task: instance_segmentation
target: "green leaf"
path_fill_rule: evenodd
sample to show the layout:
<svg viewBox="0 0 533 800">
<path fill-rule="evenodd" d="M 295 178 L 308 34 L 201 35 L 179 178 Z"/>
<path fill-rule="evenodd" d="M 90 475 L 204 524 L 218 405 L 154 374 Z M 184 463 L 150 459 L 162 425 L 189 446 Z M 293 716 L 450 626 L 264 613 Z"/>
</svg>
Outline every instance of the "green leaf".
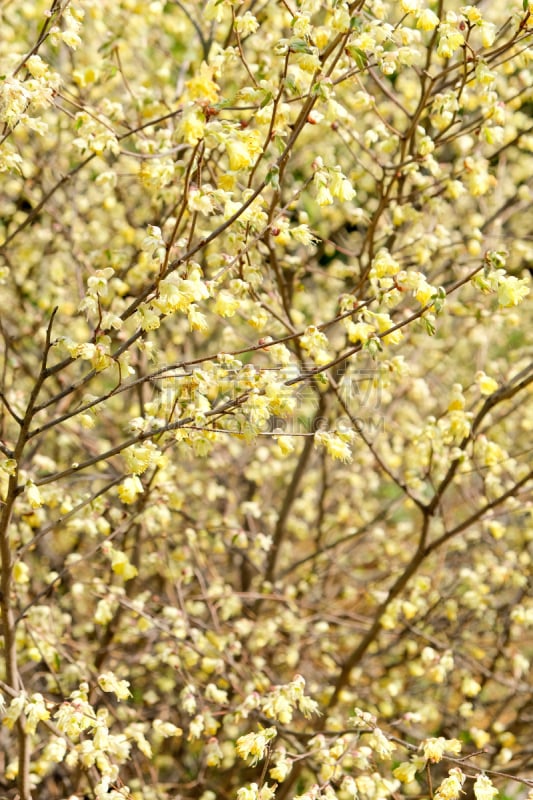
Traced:
<svg viewBox="0 0 533 800">
<path fill-rule="evenodd" d="M 274 139 L 274 143 L 276 148 L 281 155 L 285 150 L 286 146 L 286 142 L 283 138 L 279 136 L 275 136 Z"/>
<path fill-rule="evenodd" d="M 427 333 L 431 336 L 435 335 L 436 331 L 436 329 L 432 322 L 428 319 L 425 317 L 421 317 L 422 321 L 425 326 Z"/>
<path fill-rule="evenodd" d="M 383 345 L 380 339 L 375 336 L 371 336 L 365 343 L 362 348 L 367 351 L 374 359 L 379 352 L 383 350 Z"/>
<path fill-rule="evenodd" d="M 289 75 L 285 77 L 284 82 L 284 86 L 289 93 L 293 94 L 297 94 L 298 92 L 296 84 L 293 77 Z"/>
<path fill-rule="evenodd" d="M 446 291 L 443 287 L 438 287 L 437 292 L 430 298 L 433 302 L 433 309 L 437 315 L 441 313 L 444 307 L 446 300 L 447 296 Z"/>
<path fill-rule="evenodd" d="M 311 54 L 313 51 L 309 45 L 305 40 L 301 39 L 291 39 L 289 46 L 291 52 Z"/>
<path fill-rule="evenodd" d="M 116 45 L 119 40 L 119 36 L 113 36 L 105 42 L 98 48 L 98 52 L 104 55 L 108 55 L 110 52 Z"/>
<path fill-rule="evenodd" d="M 348 45 L 347 50 L 349 54 L 353 59 L 359 69 L 365 69 L 367 62 L 367 58 L 365 53 L 360 49 L 352 45 Z"/>
<path fill-rule="evenodd" d="M 272 165 L 269 170 L 264 181 L 275 189 L 279 189 L 279 167 L 276 165 Z"/>
<path fill-rule="evenodd" d="M 273 95 L 271 91 L 266 91 L 263 99 L 260 104 L 260 108 L 262 109 L 272 101 Z"/>
</svg>

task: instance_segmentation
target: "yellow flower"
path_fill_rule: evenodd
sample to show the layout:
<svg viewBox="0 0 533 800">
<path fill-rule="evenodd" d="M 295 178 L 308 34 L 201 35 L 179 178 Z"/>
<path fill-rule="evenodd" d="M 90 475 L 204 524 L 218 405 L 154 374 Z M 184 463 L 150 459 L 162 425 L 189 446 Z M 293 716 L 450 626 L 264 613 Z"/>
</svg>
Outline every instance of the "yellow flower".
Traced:
<svg viewBox="0 0 533 800">
<path fill-rule="evenodd" d="M 255 32 L 259 26 L 259 21 L 251 12 L 247 11 L 245 13 L 235 18 L 234 23 L 234 27 L 241 36 L 247 36 Z"/>
<path fill-rule="evenodd" d="M 482 688 L 480 684 L 473 678 L 469 676 L 465 676 L 462 681 L 461 686 L 462 691 L 466 697 L 474 697 L 478 695 Z"/>
<path fill-rule="evenodd" d="M 120 551 L 111 548 L 111 564 L 113 572 L 124 579 L 124 581 L 130 580 L 138 574 L 138 570 L 129 560 L 126 554 Z"/>
<path fill-rule="evenodd" d="M 197 144 L 203 137 L 205 132 L 205 127 L 206 121 L 203 112 L 198 108 L 191 108 L 185 111 L 177 127 L 183 141 L 188 144 L 193 145 Z"/>
<path fill-rule="evenodd" d="M 219 90 L 218 86 L 213 80 L 213 69 L 206 64 L 206 62 L 202 62 L 198 74 L 193 78 L 186 82 L 187 97 L 191 100 L 195 100 L 200 99 L 211 104 L 217 102 L 219 97 Z"/>
<path fill-rule="evenodd" d="M 368 318 L 376 323 L 379 333 L 382 334 L 389 330 L 395 325 L 388 314 L 376 313 L 367 310 L 365 313 Z M 382 337 L 384 343 L 391 344 L 398 344 L 403 337 L 403 333 L 401 329 L 398 329 Z"/>
<path fill-rule="evenodd" d="M 326 335 L 315 326 L 308 326 L 305 331 L 300 340 L 301 346 L 310 353 L 318 349 L 328 347 L 328 341 Z"/>
<path fill-rule="evenodd" d="M 269 321 L 270 319 L 268 312 L 257 303 L 255 303 L 253 307 L 253 312 L 247 317 L 247 323 L 258 330 L 262 330 Z"/>
<path fill-rule="evenodd" d="M 462 786 L 465 780 L 465 776 L 460 769 L 454 768 L 449 771 L 449 778 L 444 779 L 434 795 L 435 800 L 457 800 L 462 792 Z"/>
<path fill-rule="evenodd" d="M 469 729 L 469 733 L 477 749 L 482 749 L 489 743 L 490 739 L 490 734 L 486 731 L 477 727 L 473 727 Z"/>
<path fill-rule="evenodd" d="M 37 486 L 33 482 L 29 481 L 26 485 L 26 496 L 29 504 L 33 509 L 40 508 L 43 504 L 42 496 Z"/>
<path fill-rule="evenodd" d="M 158 452 L 152 442 L 147 442 L 131 447 L 124 451 L 124 455 L 128 473 L 138 475 L 143 473 L 153 463 L 154 459 Z"/>
<path fill-rule="evenodd" d="M 313 182 L 317 193 L 316 197 L 318 205 L 322 207 L 333 203 L 333 196 L 329 188 L 329 177 L 327 171 L 321 167 L 316 169 L 315 173 L 313 177 Z M 322 160 L 320 159 L 319 163 L 322 164 Z"/>
<path fill-rule="evenodd" d="M 229 161 L 229 168 L 234 171 L 237 171 L 251 166 L 252 160 L 248 149 L 244 141 L 237 139 L 236 139 L 226 142 L 226 150 Z"/>
<path fill-rule="evenodd" d="M 223 752 L 216 737 L 212 737 L 205 746 L 205 762 L 208 767 L 218 767 L 223 759 Z"/>
<path fill-rule="evenodd" d="M 176 736 L 177 737 L 184 735 L 182 729 L 176 726 L 170 722 L 162 720 L 158 718 L 153 721 L 152 726 L 154 732 L 158 737 L 165 738 Z"/>
<path fill-rule="evenodd" d="M 452 411 L 463 410 L 465 407 L 465 399 L 463 393 L 461 384 L 453 384 L 452 390 L 451 397 L 448 407 L 448 411 Z"/>
<path fill-rule="evenodd" d="M 135 502 L 139 494 L 141 494 L 144 490 L 141 482 L 137 475 L 133 475 L 126 478 L 118 488 L 118 495 L 121 501 L 126 504 L 131 504 Z"/>
<path fill-rule="evenodd" d="M 398 767 L 393 770 L 393 776 L 403 783 L 409 783 L 413 781 L 415 777 L 417 770 L 417 765 L 411 762 L 402 762 Z"/>
<path fill-rule="evenodd" d="M 289 436 L 282 435 L 278 435 L 273 437 L 276 441 L 279 455 L 282 457 L 286 457 L 291 454 L 294 450 L 294 443 L 293 439 Z"/>
<path fill-rule="evenodd" d="M 434 12 L 429 9 L 424 9 L 418 16 L 416 28 L 425 31 L 432 31 L 438 26 L 440 21 L 438 16 Z"/>
<path fill-rule="evenodd" d="M 34 54 L 27 59 L 25 63 L 26 68 L 34 78 L 42 78 L 47 76 L 49 72 L 49 68 L 47 64 L 42 60 L 40 56 Z"/>
<path fill-rule="evenodd" d="M 481 25 L 481 36 L 482 44 L 484 48 L 490 48 L 493 44 L 496 38 L 497 28 L 495 24 L 489 22 L 483 21 Z"/>
<path fill-rule="evenodd" d="M 284 367 L 289 365 L 291 361 L 292 357 L 291 351 L 283 344 L 275 344 L 268 347 L 268 352 L 270 356 L 275 363 Z"/>
<path fill-rule="evenodd" d="M 419 0 L 400 0 L 400 5 L 402 12 L 406 14 L 410 13 L 414 13 L 418 10 L 419 4 Z"/>
<path fill-rule="evenodd" d="M 215 313 L 225 318 L 233 316 L 239 307 L 239 300 L 227 290 L 221 290 L 217 296 L 214 309 Z"/>
<path fill-rule="evenodd" d="M 317 197 L 316 197 L 318 205 L 322 207 L 333 204 L 333 196 L 329 188 L 324 184 L 320 184 L 317 190 Z"/>
<path fill-rule="evenodd" d="M 15 723 L 19 718 L 23 711 L 26 700 L 26 694 L 22 691 L 20 694 L 12 699 L 7 709 L 3 709 L 3 715 L 2 724 L 10 730 L 12 729 Z"/>
<path fill-rule="evenodd" d="M 262 149 L 260 132 L 256 130 L 238 132 L 236 137 L 226 142 L 225 146 L 228 157 L 230 170 L 237 171 L 253 166 Z"/>
<path fill-rule="evenodd" d="M 155 312 L 152 308 L 141 306 L 136 313 L 136 318 L 141 329 L 145 331 L 150 331 L 158 329 L 160 327 L 161 321 L 159 314 Z"/>
<path fill-rule="evenodd" d="M 494 786 L 488 776 L 484 774 L 479 774 L 474 783 L 473 789 L 476 800 L 492 800 L 498 794 L 498 790 Z"/>
<path fill-rule="evenodd" d="M 494 539 L 501 539 L 505 534 L 506 528 L 498 521 L 494 520 L 489 522 L 487 526 L 489 531 L 491 535 Z M 481 748 L 484 746 L 477 743 L 474 738 L 474 740 L 477 748 Z M 471 734 L 473 739 L 473 734 Z"/>
<path fill-rule="evenodd" d="M 339 460 L 346 463 L 352 461 L 352 456 L 351 449 L 347 441 L 336 434 L 329 433 L 324 431 L 317 431 L 314 436 L 314 441 L 315 447 L 320 446 L 324 446 L 329 455 L 336 460 Z"/>
<path fill-rule="evenodd" d="M 482 17 L 481 13 L 478 8 L 472 5 L 468 5 L 460 8 L 460 12 L 467 18 L 470 23 L 477 24 L 482 21 Z"/>
<path fill-rule="evenodd" d="M 50 713 L 46 707 L 44 698 L 41 694 L 37 693 L 30 698 L 25 705 L 24 712 L 26 717 L 24 725 L 24 732 L 31 734 L 35 733 L 39 721 L 47 721 L 50 717 Z"/>
<path fill-rule="evenodd" d="M 437 51 L 438 55 L 443 58 L 450 58 L 460 46 L 464 44 L 464 37 L 462 33 L 449 24 L 441 24 L 439 31 L 440 33 L 439 41 Z"/>
<path fill-rule="evenodd" d="M 373 326 L 364 322 L 353 323 L 351 320 L 347 320 L 345 324 L 350 342 L 355 343 L 361 343 L 363 344 L 367 342 L 369 338 L 375 334 L 375 330 Z"/>
<path fill-rule="evenodd" d="M 479 371 L 476 375 L 476 381 L 479 387 L 480 391 L 482 395 L 490 395 L 494 393 L 498 388 L 498 384 L 496 380 L 491 377 L 486 375 L 483 371 Z"/>
<path fill-rule="evenodd" d="M 65 31 L 60 34 L 62 40 L 69 48 L 73 49 L 77 49 L 81 43 L 81 39 L 78 35 L 74 30 L 70 29 Z"/>
<path fill-rule="evenodd" d="M 99 72 L 92 65 L 81 69 L 76 69 L 72 71 L 72 76 L 75 83 L 82 88 L 84 88 L 98 80 L 99 76 Z"/>
<path fill-rule="evenodd" d="M 506 276 L 498 282 L 498 300 L 499 304 L 502 308 L 506 308 L 518 305 L 530 292 L 526 279 L 520 279 L 514 276 Z"/>
<path fill-rule="evenodd" d="M 295 61 L 299 68 L 305 72 L 314 73 L 321 65 L 317 48 L 313 48 L 313 52 L 305 53 L 295 53 Z"/>
<path fill-rule="evenodd" d="M 198 310 L 198 306 L 194 303 L 189 306 L 188 313 L 189 326 L 191 330 L 198 330 L 203 332 L 207 331 L 209 327 L 205 315 Z"/>
<path fill-rule="evenodd" d="M 23 562 L 17 561 L 13 567 L 13 580 L 18 584 L 27 584 L 29 581 L 29 569 L 27 565 Z"/>
<path fill-rule="evenodd" d="M 371 273 L 371 277 L 382 278 L 388 276 L 394 276 L 400 271 L 400 264 L 390 253 L 386 248 L 381 248 L 376 255 L 372 263 Z"/>
<path fill-rule="evenodd" d="M 430 738 L 423 741 L 422 747 L 424 758 L 433 763 L 437 763 L 441 761 L 446 749 L 446 741 L 443 736 L 436 738 Z"/>
<path fill-rule="evenodd" d="M 292 721 L 293 713 L 293 707 L 289 699 L 281 693 L 273 693 L 263 702 L 263 711 L 268 718 L 277 720 L 285 725 Z"/>
<path fill-rule="evenodd" d="M 251 766 L 255 765 L 258 761 L 264 757 L 269 743 L 277 735 L 277 731 L 275 727 L 269 727 L 257 733 L 250 733 L 239 738 L 236 743 L 235 749 L 240 758 L 244 760 L 251 758 Z"/>
<path fill-rule="evenodd" d="M 170 281 L 162 281 L 159 285 L 159 295 L 152 303 L 162 314 L 169 314 L 175 311 L 186 311 L 193 300 L 189 293 L 184 291 L 174 283 Z"/>
<path fill-rule="evenodd" d="M 107 598 L 101 598 L 99 601 L 95 610 L 94 617 L 94 623 L 101 625 L 105 625 L 109 623 L 113 617 L 115 608 Z"/>
<path fill-rule="evenodd" d="M 106 672 L 98 676 L 98 683 L 101 689 L 105 692 L 110 692 L 114 693 L 118 700 L 126 700 L 131 696 L 131 692 L 129 690 L 129 681 L 125 680 L 118 680 L 112 672 Z"/>
<path fill-rule="evenodd" d="M 490 174 L 488 170 L 489 165 L 487 160 L 482 158 L 476 160 L 468 156 L 464 161 L 466 175 L 465 182 L 470 193 L 474 197 L 482 196 L 488 193 L 494 187 L 497 182 L 495 176 Z"/>
<path fill-rule="evenodd" d="M 284 781 L 288 776 L 291 771 L 292 767 L 292 763 L 286 758 L 283 752 L 280 757 L 276 759 L 275 765 L 270 771 L 270 776 L 275 780 L 280 783 Z"/>
<path fill-rule="evenodd" d="M 452 739 L 446 740 L 446 752 L 453 755 L 460 755 L 462 748 L 462 744 L 460 740 L 454 738 Z"/>
<path fill-rule="evenodd" d="M 426 282 L 423 278 L 419 283 L 416 289 L 415 293 L 415 297 L 422 307 L 428 304 L 431 298 L 435 293 L 435 288 Z"/>
<path fill-rule="evenodd" d="M 337 168 L 331 172 L 331 178 L 329 186 L 331 194 L 342 202 L 346 202 L 352 200 L 355 196 L 356 192 L 350 182 L 342 173 L 339 168 Z"/>
</svg>

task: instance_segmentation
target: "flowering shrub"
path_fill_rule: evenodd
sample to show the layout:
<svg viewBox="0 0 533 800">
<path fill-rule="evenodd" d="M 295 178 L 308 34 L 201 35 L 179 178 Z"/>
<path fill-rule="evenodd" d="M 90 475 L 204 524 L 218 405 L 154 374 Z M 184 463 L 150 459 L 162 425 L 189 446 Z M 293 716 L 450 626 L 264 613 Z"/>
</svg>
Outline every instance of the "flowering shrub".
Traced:
<svg viewBox="0 0 533 800">
<path fill-rule="evenodd" d="M 531 796 L 532 529 L 530 279 L 533 151 L 531 74 L 533 21 L 527 1 L 462 5 L 454 0 L 167 0 L 11 0 L 0 7 L 0 305 L 0 596 L 3 642 L 1 795 L 7 798 L 189 800 L 382 800 L 417 796 L 448 800 Z"/>
</svg>

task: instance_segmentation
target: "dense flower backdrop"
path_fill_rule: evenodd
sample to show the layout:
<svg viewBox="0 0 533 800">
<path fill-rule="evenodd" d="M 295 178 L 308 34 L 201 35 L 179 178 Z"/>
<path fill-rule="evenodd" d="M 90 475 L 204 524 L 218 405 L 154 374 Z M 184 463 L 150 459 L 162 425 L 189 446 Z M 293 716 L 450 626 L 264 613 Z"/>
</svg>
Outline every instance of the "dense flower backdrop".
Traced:
<svg viewBox="0 0 533 800">
<path fill-rule="evenodd" d="M 533 432 L 531 310 L 533 157 L 532 20 L 528 2 L 462 4 L 451 0 L 168 0 L 4 0 L 0 5 L 0 522 L 3 724 L 0 732 L 1 794 L 7 798 L 179 800 L 401 800 L 532 797 L 533 648 L 531 456 Z"/>
</svg>

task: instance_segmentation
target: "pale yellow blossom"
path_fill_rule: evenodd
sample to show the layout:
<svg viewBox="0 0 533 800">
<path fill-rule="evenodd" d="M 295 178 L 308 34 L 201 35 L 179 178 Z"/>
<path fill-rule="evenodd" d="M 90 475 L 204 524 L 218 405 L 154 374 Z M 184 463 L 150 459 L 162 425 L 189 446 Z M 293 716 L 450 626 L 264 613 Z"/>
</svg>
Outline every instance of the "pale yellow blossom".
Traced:
<svg viewBox="0 0 533 800">
<path fill-rule="evenodd" d="M 440 21 L 439 18 L 431 9 L 425 8 L 418 14 L 417 19 L 417 23 L 416 27 L 421 30 L 426 31 L 432 31 L 438 26 Z"/>
<path fill-rule="evenodd" d="M 126 700 L 132 695 L 128 688 L 130 684 L 128 680 L 120 680 L 111 672 L 109 671 L 98 675 L 98 683 L 101 689 L 106 692 L 110 692 L 114 693 L 118 700 Z"/>
<path fill-rule="evenodd" d="M 498 793 L 498 789 L 496 789 L 487 775 L 480 773 L 474 782 L 473 790 L 476 800 L 492 800 Z"/>
</svg>

